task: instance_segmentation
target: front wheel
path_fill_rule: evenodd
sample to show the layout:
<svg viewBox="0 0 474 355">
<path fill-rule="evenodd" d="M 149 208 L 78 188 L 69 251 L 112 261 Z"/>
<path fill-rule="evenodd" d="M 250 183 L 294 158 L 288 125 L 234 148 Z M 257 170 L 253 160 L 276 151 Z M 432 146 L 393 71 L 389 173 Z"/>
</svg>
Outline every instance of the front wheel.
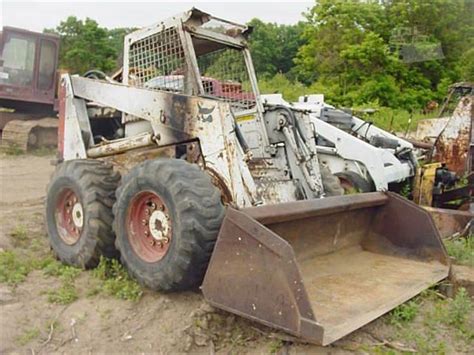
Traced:
<svg viewBox="0 0 474 355">
<path fill-rule="evenodd" d="M 131 274 L 142 284 L 154 290 L 173 291 L 192 289 L 200 286 L 210 258 L 224 214 L 220 191 L 211 182 L 210 177 L 197 166 L 178 159 L 157 159 L 145 162 L 135 167 L 124 177 L 123 182 L 117 192 L 117 200 L 114 206 L 114 229 L 117 237 L 116 246 L 120 250 L 122 262 Z"/>
<path fill-rule="evenodd" d="M 47 191 L 46 208 L 46 222 L 50 243 L 54 252 L 60 260 L 68 264 L 85 268 L 95 267 L 98 263 L 101 256 L 111 257 L 118 256 L 114 244 L 114 235 L 112 229 L 112 208 L 115 198 L 115 191 L 120 177 L 118 173 L 114 172 L 111 166 L 100 161 L 90 160 L 73 160 L 60 163 L 53 175 Z"/>
</svg>

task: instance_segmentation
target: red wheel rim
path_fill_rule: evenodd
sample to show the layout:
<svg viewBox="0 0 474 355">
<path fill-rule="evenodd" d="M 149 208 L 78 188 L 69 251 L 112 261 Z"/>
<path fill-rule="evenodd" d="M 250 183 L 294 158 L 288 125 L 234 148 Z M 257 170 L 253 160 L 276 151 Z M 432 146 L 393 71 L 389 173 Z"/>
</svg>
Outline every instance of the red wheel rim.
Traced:
<svg viewBox="0 0 474 355">
<path fill-rule="evenodd" d="M 82 205 L 78 197 L 72 189 L 65 188 L 61 191 L 57 200 L 56 207 L 56 225 L 59 236 L 66 244 L 71 245 L 76 243 L 80 238 L 84 225 L 84 214 Z"/>
<path fill-rule="evenodd" d="M 133 250 L 142 260 L 152 263 L 161 260 L 166 254 L 170 245 L 172 234 L 172 222 L 171 215 L 167 207 L 158 195 L 150 191 L 145 191 L 136 195 L 132 200 L 127 212 L 126 225 L 128 238 Z"/>
</svg>

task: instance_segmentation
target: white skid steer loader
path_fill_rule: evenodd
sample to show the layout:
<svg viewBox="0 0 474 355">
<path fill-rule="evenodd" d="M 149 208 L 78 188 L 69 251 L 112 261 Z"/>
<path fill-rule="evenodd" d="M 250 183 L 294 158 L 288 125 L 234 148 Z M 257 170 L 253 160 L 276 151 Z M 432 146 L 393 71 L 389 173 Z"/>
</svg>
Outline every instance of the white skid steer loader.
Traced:
<svg viewBox="0 0 474 355">
<path fill-rule="evenodd" d="M 343 191 L 338 178 L 331 173 L 328 155 L 338 157 L 362 178 L 370 176 L 377 190 L 386 190 L 387 175 L 399 180 L 409 173 L 410 163 L 380 158 L 381 171 L 374 174 L 365 150 L 348 152 L 344 141 L 340 142 L 311 110 L 263 100 L 259 92 L 250 54 L 247 45 L 248 28 L 194 9 L 131 34 L 125 37 L 123 84 L 67 75 L 62 76 L 60 94 L 59 162 L 49 186 L 46 206 L 47 226 L 52 248 L 65 263 L 88 268 L 96 266 L 101 256 L 120 256 L 122 263 L 140 283 L 154 290 L 173 291 L 202 287 L 203 295 L 212 305 L 288 332 L 313 343 L 328 344 L 376 318 L 448 276 L 448 259 L 430 215 L 414 204 L 390 192 L 375 192 L 342 196 Z M 110 117 L 88 116 L 87 106 L 91 104 L 122 111 L 123 117 L 119 124 L 110 124 Z"/>
</svg>

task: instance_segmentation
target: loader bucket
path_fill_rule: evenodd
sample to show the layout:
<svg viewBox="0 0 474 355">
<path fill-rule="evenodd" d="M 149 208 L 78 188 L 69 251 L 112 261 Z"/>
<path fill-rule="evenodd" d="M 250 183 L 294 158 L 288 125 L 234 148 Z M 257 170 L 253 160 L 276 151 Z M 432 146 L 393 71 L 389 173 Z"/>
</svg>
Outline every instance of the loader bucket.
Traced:
<svg viewBox="0 0 474 355">
<path fill-rule="evenodd" d="M 203 293 L 208 302 L 217 307 L 282 330 L 316 344 L 327 345 L 384 314 L 447 276 L 449 267 L 448 258 L 436 228 L 428 212 L 396 194 L 376 192 L 270 205 L 239 210 L 228 208 L 202 287 Z"/>
</svg>

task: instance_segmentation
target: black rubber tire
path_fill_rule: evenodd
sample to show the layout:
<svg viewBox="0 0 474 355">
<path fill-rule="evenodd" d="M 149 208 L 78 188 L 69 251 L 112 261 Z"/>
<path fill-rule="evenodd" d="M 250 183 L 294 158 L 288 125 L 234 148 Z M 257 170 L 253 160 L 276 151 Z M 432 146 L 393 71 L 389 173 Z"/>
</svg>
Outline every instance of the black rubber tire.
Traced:
<svg viewBox="0 0 474 355">
<path fill-rule="evenodd" d="M 123 178 L 122 183 L 117 191 L 117 198 L 114 207 L 114 228 L 116 235 L 116 247 L 120 251 L 122 263 L 139 283 L 151 289 L 169 292 L 195 289 L 200 286 L 209 262 L 225 212 L 221 199 L 221 192 L 212 184 L 210 176 L 198 167 L 183 160 L 162 158 L 147 161 L 135 167 Z M 137 255 L 133 249 L 127 234 L 126 220 L 129 206 L 133 198 L 143 191 L 151 191 L 158 195 L 170 211 L 172 222 L 172 235 L 168 251 L 161 260 L 154 262 L 147 262 Z"/>
<path fill-rule="evenodd" d="M 353 187 L 356 191 L 355 192 L 362 193 L 375 191 L 375 187 L 372 181 L 368 181 L 364 178 L 358 174 L 352 171 L 344 171 L 346 172 L 341 172 L 336 174 L 337 177 L 345 180 L 349 182 Z M 345 193 L 353 193 L 353 192 L 345 191 Z"/>
<path fill-rule="evenodd" d="M 101 256 L 112 257 L 117 257 L 118 253 L 115 247 L 115 238 L 112 228 L 113 217 L 112 210 L 115 199 L 115 191 L 120 180 L 120 175 L 113 171 L 112 166 L 98 160 L 73 160 L 61 163 L 56 169 L 47 188 L 46 211 L 46 223 L 51 247 L 58 258 L 66 264 L 84 268 L 92 268 L 98 265 Z M 78 241 L 70 246 L 60 237 L 57 229 L 55 212 L 58 199 L 65 188 L 70 189 L 77 195 L 82 204 L 84 216 L 84 226 Z"/>
<path fill-rule="evenodd" d="M 320 170 L 325 196 L 339 196 L 344 195 L 344 190 L 341 185 L 339 180 L 330 170 L 327 166 L 320 164 Z"/>
</svg>

